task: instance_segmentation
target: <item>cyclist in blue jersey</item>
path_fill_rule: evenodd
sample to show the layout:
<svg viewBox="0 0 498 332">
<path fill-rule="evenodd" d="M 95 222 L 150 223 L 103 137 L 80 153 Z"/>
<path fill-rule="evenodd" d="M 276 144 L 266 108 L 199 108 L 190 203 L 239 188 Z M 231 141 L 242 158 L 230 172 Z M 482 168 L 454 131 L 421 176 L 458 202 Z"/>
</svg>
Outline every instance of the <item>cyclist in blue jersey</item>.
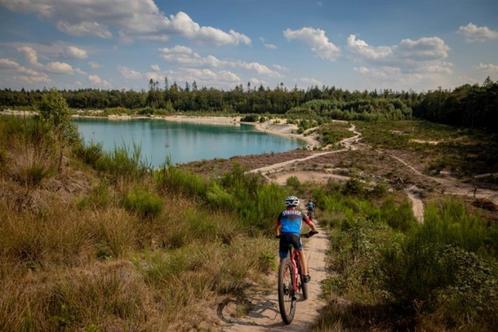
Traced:
<svg viewBox="0 0 498 332">
<path fill-rule="evenodd" d="M 299 252 L 302 268 L 303 266 L 305 277 L 305 282 L 309 282 L 310 278 L 308 267 L 302 245 L 301 240 L 301 228 L 303 220 L 311 229 L 310 233 L 314 234 L 318 233 L 314 224 L 306 215 L 296 208 L 299 206 L 299 199 L 294 196 L 288 196 L 285 201 L 287 208 L 279 214 L 275 227 L 276 236 L 280 238 L 279 252 L 281 260 L 282 259 L 286 258 L 289 250 L 289 246 L 293 246 L 293 248 Z"/>
<path fill-rule="evenodd" d="M 307 212 L 307 216 L 311 219 L 313 219 L 315 207 L 315 203 L 310 199 L 306 205 Z"/>
</svg>

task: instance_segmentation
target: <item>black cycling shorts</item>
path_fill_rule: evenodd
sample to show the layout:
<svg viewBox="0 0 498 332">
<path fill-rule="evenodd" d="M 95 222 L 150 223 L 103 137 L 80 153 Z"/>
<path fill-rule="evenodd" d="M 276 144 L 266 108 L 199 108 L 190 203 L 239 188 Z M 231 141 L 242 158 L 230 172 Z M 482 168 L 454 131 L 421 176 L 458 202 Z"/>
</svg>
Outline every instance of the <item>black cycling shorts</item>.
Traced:
<svg viewBox="0 0 498 332">
<path fill-rule="evenodd" d="M 303 247 L 301 241 L 300 236 L 299 234 L 291 233 L 281 233 L 280 237 L 279 252 L 280 258 L 286 258 L 289 251 L 289 247 L 291 246 L 295 249 L 301 251 Z"/>
</svg>

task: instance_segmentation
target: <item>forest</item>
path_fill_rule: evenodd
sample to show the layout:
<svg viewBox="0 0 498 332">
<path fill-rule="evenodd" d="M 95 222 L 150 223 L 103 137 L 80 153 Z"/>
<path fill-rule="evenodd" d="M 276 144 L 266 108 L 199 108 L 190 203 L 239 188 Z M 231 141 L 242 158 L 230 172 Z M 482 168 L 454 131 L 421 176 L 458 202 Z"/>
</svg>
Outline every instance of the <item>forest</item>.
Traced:
<svg viewBox="0 0 498 332">
<path fill-rule="evenodd" d="M 64 90 L 60 91 L 70 107 L 77 109 L 96 109 L 120 107 L 130 109 L 148 108 L 151 112 L 158 110 L 169 112 L 215 112 L 253 114 L 261 113 L 306 115 L 327 118 L 351 120 L 392 120 L 409 119 L 414 117 L 452 125 L 483 129 L 498 133 L 498 81 L 492 81 L 489 77 L 481 84 L 466 84 L 452 90 L 440 89 L 424 92 L 383 90 L 363 91 L 350 91 L 334 87 L 316 86 L 306 89 L 289 89 L 282 84 L 272 89 L 263 86 L 253 87 L 248 82 L 246 87 L 239 85 L 230 90 L 222 90 L 214 88 L 198 87 L 195 81 L 181 86 L 177 83 L 169 84 L 166 77 L 162 88 L 158 81 L 149 80 L 149 90 L 136 91 L 132 90 L 104 90 L 94 89 Z M 37 104 L 48 90 L 20 90 L 2 89 L 0 93 L 0 107 L 29 107 Z"/>
</svg>

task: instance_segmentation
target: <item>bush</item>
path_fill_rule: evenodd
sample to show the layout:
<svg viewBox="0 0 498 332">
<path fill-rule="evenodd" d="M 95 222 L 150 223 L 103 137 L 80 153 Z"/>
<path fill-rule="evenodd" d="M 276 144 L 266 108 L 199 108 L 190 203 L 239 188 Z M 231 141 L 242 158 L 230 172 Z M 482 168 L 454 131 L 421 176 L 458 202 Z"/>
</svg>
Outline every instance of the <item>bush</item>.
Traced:
<svg viewBox="0 0 498 332">
<path fill-rule="evenodd" d="M 162 210 L 163 202 L 159 196 L 144 189 L 138 188 L 134 188 L 126 194 L 123 200 L 123 206 L 129 211 L 137 214 L 145 218 L 153 218 L 159 214 Z"/>
<path fill-rule="evenodd" d="M 255 114 L 249 114 L 247 115 L 246 115 L 242 118 L 241 119 L 242 122 L 257 122 L 259 120 L 259 116 Z"/>
<path fill-rule="evenodd" d="M 106 173 L 109 177 L 115 181 L 122 179 L 130 180 L 138 178 L 142 176 L 150 171 L 150 166 L 145 162 L 141 161 L 141 148 L 137 145 L 133 145 L 132 151 L 127 146 L 117 147 L 110 153 L 105 153 L 95 161 L 95 167 L 98 171 Z M 95 147 L 94 152 L 98 150 Z"/>
<path fill-rule="evenodd" d="M 456 287 L 456 274 L 460 270 L 470 266 L 455 257 L 451 258 L 450 253 L 461 252 L 463 257 L 468 257 L 472 260 L 478 259 L 475 253 L 482 253 L 487 256 L 486 251 L 488 234 L 485 230 L 483 221 L 466 211 L 462 203 L 453 200 L 449 200 L 430 205 L 426 211 L 424 224 L 412 228 L 401 242 L 393 244 L 384 251 L 382 265 L 385 287 L 393 297 L 393 301 L 407 305 L 413 305 L 417 303 L 425 303 L 427 309 L 434 305 L 439 293 L 452 287 Z M 475 276 L 470 273 L 459 282 L 472 283 Z M 481 257 L 477 260 L 485 259 Z"/>
<path fill-rule="evenodd" d="M 79 142 L 75 147 L 73 151 L 77 157 L 87 164 L 93 167 L 97 165 L 98 160 L 104 157 L 104 153 L 102 148 L 102 144 L 98 143 L 92 142 L 86 146 L 83 142 Z"/>
<path fill-rule="evenodd" d="M 286 179 L 286 185 L 290 187 L 295 190 L 296 190 L 301 187 L 301 184 L 299 180 L 296 176 L 292 176 Z"/>
<path fill-rule="evenodd" d="M 401 204 L 397 204 L 392 200 L 388 200 L 383 203 L 380 209 L 380 215 L 383 221 L 385 221 L 388 225 L 394 229 L 404 232 L 409 230 L 415 226 L 416 222 L 410 205 L 407 201 Z"/>
</svg>

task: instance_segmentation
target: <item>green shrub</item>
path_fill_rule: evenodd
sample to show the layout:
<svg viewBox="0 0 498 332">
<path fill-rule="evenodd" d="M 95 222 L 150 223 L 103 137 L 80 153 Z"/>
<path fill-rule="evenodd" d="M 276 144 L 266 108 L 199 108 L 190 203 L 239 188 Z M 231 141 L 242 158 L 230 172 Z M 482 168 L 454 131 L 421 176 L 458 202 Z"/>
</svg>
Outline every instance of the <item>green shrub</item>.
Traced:
<svg viewBox="0 0 498 332">
<path fill-rule="evenodd" d="M 455 286 L 455 279 L 454 274 L 457 269 L 453 266 L 454 262 L 448 259 L 448 247 L 471 253 L 482 253 L 487 257 L 488 233 L 485 228 L 483 221 L 476 216 L 468 213 L 462 203 L 454 200 L 447 200 L 435 204 L 429 205 L 426 211 L 424 224 L 413 227 L 407 232 L 406 237 L 402 242 L 386 248 L 382 262 L 385 288 L 393 295 L 393 299 L 397 302 L 408 304 L 413 304 L 418 301 L 426 302 L 433 305 L 439 291 Z"/>
<path fill-rule="evenodd" d="M 97 165 L 98 160 L 104 157 L 104 153 L 102 148 L 102 144 L 98 143 L 92 142 L 86 145 L 82 142 L 78 143 L 73 150 L 76 156 L 77 157 L 87 164 L 93 167 Z"/>
<path fill-rule="evenodd" d="M 296 176 L 292 176 L 286 179 L 286 185 L 292 188 L 292 189 L 296 189 L 300 187 L 301 185 L 300 181 L 299 180 Z"/>
<path fill-rule="evenodd" d="M 142 176 L 150 171 L 150 166 L 145 162 L 141 161 L 141 148 L 137 145 L 133 145 L 132 150 L 125 146 L 117 147 L 110 153 L 104 153 L 101 157 L 96 160 L 95 167 L 98 171 L 106 173 L 112 180 L 125 179 L 131 180 Z"/>
<path fill-rule="evenodd" d="M 209 203 L 217 207 L 229 208 L 229 209 L 233 208 L 234 204 L 234 200 L 231 194 L 225 191 L 220 185 L 215 182 L 213 182 L 209 187 L 207 191 L 206 197 Z"/>
<path fill-rule="evenodd" d="M 365 186 L 359 179 L 352 177 L 346 182 L 342 188 L 342 192 L 347 195 L 361 195 L 365 193 Z"/>
<path fill-rule="evenodd" d="M 144 189 L 138 188 L 134 188 L 127 193 L 123 200 L 123 205 L 127 210 L 131 212 L 136 213 L 141 216 L 147 218 L 152 218 L 158 215 L 161 211 L 163 206 L 163 202 L 159 196 Z"/>
<path fill-rule="evenodd" d="M 243 122 L 257 122 L 259 119 L 259 115 L 253 114 L 248 114 L 241 118 L 242 123 Z"/>
<path fill-rule="evenodd" d="M 380 216 L 384 222 L 394 229 L 399 230 L 405 232 L 412 228 L 416 223 L 410 204 L 407 201 L 401 204 L 397 204 L 392 200 L 386 200 L 382 205 L 380 209 Z"/>
<path fill-rule="evenodd" d="M 100 208 L 104 208 L 110 205 L 112 200 L 112 196 L 109 190 L 109 186 L 106 182 L 102 182 L 94 187 L 88 195 L 84 197 L 78 202 L 78 206 L 80 209 L 89 208 L 94 208 L 92 209 Z"/>
<path fill-rule="evenodd" d="M 173 191 L 175 192 L 179 192 L 197 197 L 205 198 L 210 184 L 210 181 L 201 176 L 174 166 L 170 164 L 166 164 L 162 169 L 154 173 L 155 179 L 160 189 Z"/>
</svg>

